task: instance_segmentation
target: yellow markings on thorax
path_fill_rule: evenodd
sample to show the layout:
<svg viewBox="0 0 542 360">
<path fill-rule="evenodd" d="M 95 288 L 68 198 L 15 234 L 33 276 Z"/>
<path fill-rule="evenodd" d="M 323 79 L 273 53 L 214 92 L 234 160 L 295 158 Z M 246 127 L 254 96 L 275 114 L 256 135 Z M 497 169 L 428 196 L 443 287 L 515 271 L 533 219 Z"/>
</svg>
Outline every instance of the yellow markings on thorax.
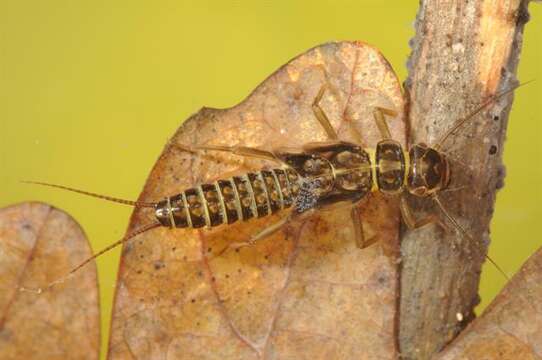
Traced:
<svg viewBox="0 0 542 360">
<path fill-rule="evenodd" d="M 375 192 L 379 190 L 377 182 L 377 178 L 376 167 L 377 167 L 376 160 L 376 150 L 371 148 L 367 149 L 364 149 L 369 155 L 370 162 L 371 166 L 371 177 L 373 181 L 372 182 L 371 192 Z"/>
<path fill-rule="evenodd" d="M 390 162 L 390 161 L 385 162 L 386 168 L 388 170 L 398 170 L 402 166 L 404 166 L 404 176 L 402 184 L 404 188 L 406 185 L 408 180 L 408 176 L 410 169 L 410 159 L 409 152 L 401 148 L 403 154 L 404 160 L 404 165 L 397 161 Z M 377 173 L 377 168 L 379 165 L 376 161 L 376 153 L 375 149 L 364 149 L 369 155 L 373 182 L 371 192 L 380 191 L 378 184 Z"/>
<path fill-rule="evenodd" d="M 408 177 L 410 169 L 410 160 L 409 151 L 405 151 L 403 148 L 404 163 L 405 162 L 404 167 L 405 165 L 405 171 L 404 176 L 403 187 L 408 185 Z"/>
</svg>

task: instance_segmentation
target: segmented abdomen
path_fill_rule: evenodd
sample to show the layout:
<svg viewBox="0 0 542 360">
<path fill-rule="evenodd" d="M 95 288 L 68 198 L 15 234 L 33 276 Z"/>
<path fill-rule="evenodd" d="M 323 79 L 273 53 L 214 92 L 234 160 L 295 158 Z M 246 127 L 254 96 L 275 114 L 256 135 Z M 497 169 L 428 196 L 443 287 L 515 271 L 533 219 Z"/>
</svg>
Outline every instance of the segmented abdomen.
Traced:
<svg viewBox="0 0 542 360">
<path fill-rule="evenodd" d="M 291 207 L 294 199 L 299 190 L 299 176 L 293 169 L 273 169 L 247 173 L 227 179 L 223 179 L 188 189 L 174 196 L 169 197 L 157 203 L 155 210 L 155 214 L 159 222 L 165 227 L 190 228 L 212 227 L 224 224 L 230 224 L 240 220 L 245 221 L 252 218 L 258 218 L 272 214 L 279 210 Z"/>
</svg>

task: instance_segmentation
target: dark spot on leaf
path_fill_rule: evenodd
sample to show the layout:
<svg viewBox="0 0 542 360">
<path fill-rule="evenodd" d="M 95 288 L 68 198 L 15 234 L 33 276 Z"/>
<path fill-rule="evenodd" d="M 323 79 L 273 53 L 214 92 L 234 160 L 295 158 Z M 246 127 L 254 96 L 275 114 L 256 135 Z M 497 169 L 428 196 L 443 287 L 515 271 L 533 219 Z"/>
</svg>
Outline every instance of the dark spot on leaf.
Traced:
<svg viewBox="0 0 542 360">
<path fill-rule="evenodd" d="M 197 301 L 193 298 L 192 300 L 191 298 L 191 302 L 194 303 Z"/>
</svg>

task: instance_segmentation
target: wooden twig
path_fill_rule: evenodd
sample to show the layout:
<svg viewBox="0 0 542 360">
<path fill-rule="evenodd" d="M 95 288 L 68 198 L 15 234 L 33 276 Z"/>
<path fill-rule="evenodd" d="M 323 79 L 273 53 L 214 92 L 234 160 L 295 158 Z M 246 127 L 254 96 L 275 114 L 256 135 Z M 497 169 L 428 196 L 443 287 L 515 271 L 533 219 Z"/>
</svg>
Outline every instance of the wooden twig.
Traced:
<svg viewBox="0 0 542 360">
<path fill-rule="evenodd" d="M 458 334 L 474 316 L 474 307 L 479 303 L 478 290 L 481 267 L 486 255 L 489 242 L 489 224 L 493 211 L 496 191 L 503 185 L 504 169 L 501 158 L 512 94 L 493 104 L 461 129 L 441 147 L 452 158 L 453 187 L 467 185 L 467 190 L 443 194 L 442 200 L 447 209 L 467 231 L 472 240 L 454 230 L 447 233 L 436 226 L 427 226 L 415 231 L 405 231 L 402 240 L 402 262 L 399 339 L 402 357 L 408 359 L 427 359 L 440 350 Z M 412 53 L 408 64 L 410 75 L 405 85 L 410 97 L 410 142 L 425 141 L 433 145 L 457 121 L 493 95 L 517 84 L 516 71 L 521 48 L 523 28 L 528 19 L 527 1 L 521 0 L 446 1 L 422 0 L 416 22 L 416 34 L 411 43 Z M 411 202 L 421 212 L 439 212 L 428 200 Z"/>
</svg>

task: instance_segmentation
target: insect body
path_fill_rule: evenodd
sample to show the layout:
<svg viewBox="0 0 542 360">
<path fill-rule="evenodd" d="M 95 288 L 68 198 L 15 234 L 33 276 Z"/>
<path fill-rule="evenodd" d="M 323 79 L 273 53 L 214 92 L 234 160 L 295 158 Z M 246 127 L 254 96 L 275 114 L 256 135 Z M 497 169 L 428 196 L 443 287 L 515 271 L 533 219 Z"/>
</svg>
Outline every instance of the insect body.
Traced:
<svg viewBox="0 0 542 360">
<path fill-rule="evenodd" d="M 450 167 L 447 157 L 439 150 L 448 137 L 483 109 L 499 98 L 511 92 L 514 88 L 497 95 L 481 105 L 473 112 L 459 121 L 432 147 L 422 143 L 414 144 L 406 152 L 399 142 L 392 139 L 384 116 L 395 116 L 393 109 L 375 108 L 373 115 L 382 138 L 373 149 L 364 149 L 360 143 L 340 141 L 319 102 L 327 88 L 323 85 L 312 105 L 314 115 L 328 136 L 328 141 L 305 144 L 299 151 L 268 150 L 238 146 L 176 146 L 182 151 L 219 151 L 232 153 L 241 156 L 263 159 L 277 163 L 279 166 L 198 185 L 154 203 L 143 203 L 119 199 L 53 184 L 33 182 L 37 184 L 55 187 L 137 207 L 153 207 L 157 222 L 148 224 L 102 250 L 73 269 L 69 274 L 73 273 L 96 257 L 142 233 L 159 226 L 174 228 L 209 228 L 271 215 L 281 210 L 291 209 L 290 214 L 244 242 L 233 244 L 234 247 L 249 245 L 281 229 L 293 219 L 338 204 L 345 204 L 351 207 L 351 217 L 354 224 L 356 245 L 363 249 L 372 243 L 371 239 L 365 239 L 358 206 L 371 191 L 378 191 L 388 195 L 400 197 L 400 208 L 403 220 L 410 229 L 434 223 L 444 226 L 437 216 L 431 215 L 423 219 L 415 219 L 404 196 L 407 192 L 418 197 L 428 197 L 432 199 L 452 225 L 466 237 L 470 237 L 445 209 L 438 197 L 438 193 L 448 187 L 451 177 Z"/>
<path fill-rule="evenodd" d="M 357 205 L 372 191 L 378 191 L 390 195 L 401 195 L 406 191 L 417 196 L 433 196 L 448 185 L 450 178 L 450 167 L 444 154 L 423 144 L 415 144 L 406 153 L 401 144 L 391 138 L 383 115 L 394 115 L 393 111 L 385 109 L 375 109 L 374 117 L 383 138 L 374 149 L 365 149 L 359 144 L 337 140 L 332 127 L 322 109 L 318 108 L 318 101 L 324 91 L 323 87 L 315 101 L 315 115 L 328 133 L 330 141 L 305 144 L 299 152 L 268 151 L 254 148 L 214 146 L 202 146 L 189 149 L 183 146 L 181 150 L 194 152 L 200 150 L 223 151 L 245 156 L 262 158 L 282 164 L 281 168 L 269 169 L 217 181 L 186 190 L 179 194 L 166 198 L 155 204 L 155 215 L 159 224 L 169 227 L 188 228 L 211 227 L 270 215 L 282 209 L 293 208 L 292 214 L 281 222 L 271 226 L 244 244 L 250 244 L 285 225 L 290 218 L 300 216 L 305 213 L 340 203 L 350 203 L 352 208 L 352 219 L 356 218 Z M 415 227 L 427 224 L 430 220 L 415 221 L 405 201 L 401 201 L 401 208 L 408 227 Z M 364 238 L 362 226 L 359 222 L 356 240 L 358 247 L 363 248 L 370 244 Z"/>
<path fill-rule="evenodd" d="M 167 227 L 188 228 L 212 227 L 271 215 L 279 210 L 293 207 L 295 212 L 301 213 L 314 208 L 345 201 L 357 202 L 364 198 L 371 190 L 392 194 L 401 193 L 405 187 L 414 195 L 423 196 L 434 193 L 447 185 L 449 178 L 449 165 L 444 155 L 422 144 L 414 145 L 407 155 L 397 141 L 387 139 L 378 143 L 375 150 L 363 149 L 360 145 L 345 142 L 329 143 L 312 143 L 301 153 L 280 153 L 273 155 L 276 160 L 285 164 L 283 168 L 264 170 L 200 185 L 167 198 L 155 204 L 155 215 L 160 224 Z"/>
</svg>

